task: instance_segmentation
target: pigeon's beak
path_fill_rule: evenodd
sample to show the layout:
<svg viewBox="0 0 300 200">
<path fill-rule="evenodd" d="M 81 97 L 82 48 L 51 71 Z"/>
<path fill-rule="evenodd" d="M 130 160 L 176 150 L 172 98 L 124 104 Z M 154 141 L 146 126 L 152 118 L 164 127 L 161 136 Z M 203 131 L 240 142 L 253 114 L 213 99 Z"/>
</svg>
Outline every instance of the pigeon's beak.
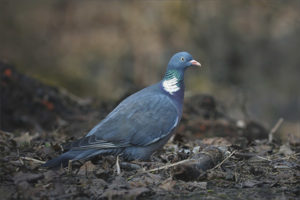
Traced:
<svg viewBox="0 0 300 200">
<path fill-rule="evenodd" d="M 201 67 L 201 65 L 198 61 L 194 60 L 192 60 L 189 62 L 191 65 L 192 66 L 196 66 Z"/>
</svg>

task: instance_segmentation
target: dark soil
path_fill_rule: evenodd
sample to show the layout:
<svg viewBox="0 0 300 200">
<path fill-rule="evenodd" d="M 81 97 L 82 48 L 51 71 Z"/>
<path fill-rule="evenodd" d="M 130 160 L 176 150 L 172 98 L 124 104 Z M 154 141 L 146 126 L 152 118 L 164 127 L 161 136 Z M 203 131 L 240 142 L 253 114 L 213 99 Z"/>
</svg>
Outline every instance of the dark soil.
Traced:
<svg viewBox="0 0 300 200">
<path fill-rule="evenodd" d="M 150 162 L 128 162 L 120 160 L 121 173 L 117 174 L 116 158 L 112 156 L 97 157 L 90 161 L 83 163 L 73 163 L 68 168 L 56 170 L 48 170 L 41 167 L 41 163 L 58 155 L 63 151 L 64 144 L 83 135 L 106 115 L 116 104 L 115 102 L 95 105 L 77 98 L 56 88 L 50 87 L 17 72 L 10 66 L 0 62 L 1 90 L 1 117 L 0 146 L 1 150 L 0 167 L 0 199 L 172 199 L 297 199 L 300 195 L 300 163 L 299 144 L 282 144 L 276 138 L 269 142 L 267 139 L 269 131 L 257 122 L 231 119 L 226 114 L 226 110 L 212 97 L 208 95 L 196 95 L 186 99 L 183 118 L 176 134 L 162 150 L 154 154 Z"/>
</svg>

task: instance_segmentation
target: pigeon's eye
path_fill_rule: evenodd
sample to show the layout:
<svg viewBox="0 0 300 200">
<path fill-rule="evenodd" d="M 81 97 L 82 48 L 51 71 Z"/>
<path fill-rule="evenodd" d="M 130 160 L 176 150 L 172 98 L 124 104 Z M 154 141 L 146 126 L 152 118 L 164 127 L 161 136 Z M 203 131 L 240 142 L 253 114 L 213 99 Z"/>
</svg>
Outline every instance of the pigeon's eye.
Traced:
<svg viewBox="0 0 300 200">
<path fill-rule="evenodd" d="M 181 57 L 181 61 L 184 61 L 185 60 L 184 57 Z"/>
</svg>

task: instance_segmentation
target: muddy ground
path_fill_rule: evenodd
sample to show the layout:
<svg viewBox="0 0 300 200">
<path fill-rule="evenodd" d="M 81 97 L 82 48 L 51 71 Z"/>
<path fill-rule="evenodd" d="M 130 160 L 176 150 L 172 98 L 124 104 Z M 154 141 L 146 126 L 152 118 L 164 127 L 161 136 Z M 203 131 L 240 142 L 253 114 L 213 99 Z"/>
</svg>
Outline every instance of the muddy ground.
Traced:
<svg viewBox="0 0 300 200">
<path fill-rule="evenodd" d="M 300 197 L 300 145 L 298 139 L 282 143 L 276 136 L 277 126 L 273 130 L 266 130 L 259 122 L 234 119 L 227 116 L 222 104 L 209 95 L 198 94 L 186 98 L 183 117 L 175 135 L 163 149 L 153 155 L 150 162 L 126 162 L 120 158 L 120 173 L 117 169 L 116 158 L 112 156 L 96 157 L 92 160 L 84 163 L 74 163 L 65 169 L 51 170 L 40 167 L 43 162 L 56 156 L 63 152 L 69 142 L 83 135 L 107 114 L 118 102 L 95 104 L 91 101 L 80 99 L 65 91 L 45 85 L 31 78 L 18 73 L 12 66 L 0 62 L 1 88 L 1 115 L 0 147 L 1 151 L 0 166 L 0 199 L 7 199 L 296 199 Z M 274 134 L 273 139 L 269 139 L 270 131 Z"/>
</svg>

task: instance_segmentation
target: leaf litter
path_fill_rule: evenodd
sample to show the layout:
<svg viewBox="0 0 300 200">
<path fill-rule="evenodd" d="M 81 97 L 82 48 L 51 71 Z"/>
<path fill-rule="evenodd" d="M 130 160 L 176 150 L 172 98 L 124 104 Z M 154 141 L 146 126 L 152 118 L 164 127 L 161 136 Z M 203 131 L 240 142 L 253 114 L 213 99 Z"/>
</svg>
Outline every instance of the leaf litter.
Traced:
<svg viewBox="0 0 300 200">
<path fill-rule="evenodd" d="M 116 157 L 112 156 L 95 157 L 90 161 L 72 163 L 72 167 L 58 170 L 48 170 L 41 167 L 41 163 L 57 156 L 67 148 L 69 142 L 82 135 L 108 113 L 110 109 L 114 107 L 116 103 L 107 103 L 96 105 L 81 101 L 57 89 L 43 84 L 31 78 L 18 73 L 12 66 L 0 63 L 1 81 L 1 94 L 5 94 L 5 100 L 1 97 L 1 117 L 0 146 L 1 151 L 0 164 L 0 185 L 1 199 L 146 199 L 237 199 L 272 199 L 276 198 L 285 199 L 297 199 L 300 195 L 300 153 L 298 139 L 285 143 L 276 138 L 276 130 L 272 130 L 272 141 L 269 137 L 269 131 L 257 122 L 231 119 L 214 98 L 208 95 L 194 95 L 186 99 L 182 121 L 176 133 L 163 149 L 153 155 L 150 162 L 132 161 L 128 162 L 120 158 L 119 163 L 120 172 L 117 172 Z"/>
</svg>

